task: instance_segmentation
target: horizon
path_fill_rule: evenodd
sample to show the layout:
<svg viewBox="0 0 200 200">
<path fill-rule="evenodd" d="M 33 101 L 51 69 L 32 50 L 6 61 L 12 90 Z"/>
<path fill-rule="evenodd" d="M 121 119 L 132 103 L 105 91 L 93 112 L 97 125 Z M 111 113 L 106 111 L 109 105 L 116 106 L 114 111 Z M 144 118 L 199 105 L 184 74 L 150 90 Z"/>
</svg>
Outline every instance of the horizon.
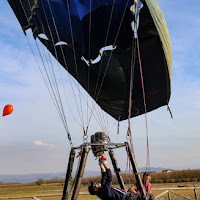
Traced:
<svg viewBox="0 0 200 200">
<path fill-rule="evenodd" d="M 65 171 L 55 172 L 41 172 L 37 173 L 33 172 L 34 173 L 17 174 L 0 174 L 0 176 L 19 176 L 34 175 L 38 175 L 42 174 L 40 175 L 56 174 L 64 174 L 65 176 L 66 172 L 66 169 Z M 200 170 L 200 168 L 196 168 L 178 169 L 169 168 L 161 167 L 151 167 L 150 171 L 151 173 L 156 172 L 163 172 L 161 171 L 158 170 L 162 170 L 170 170 L 174 171 L 195 170 Z M 89 172 L 94 173 L 99 172 L 100 175 L 100 169 L 98 170 L 89 169 L 85 169 L 84 172 L 86 172 L 88 174 Z M 142 173 L 146 171 L 146 167 L 138 167 L 139 171 L 139 173 Z M 125 170 L 124 171 L 120 171 L 120 173 L 128 173 Z M 112 171 L 114 172 L 114 170 L 112 167 L 111 170 Z M 153 170 L 157 170 L 159 171 L 153 171 Z M 132 173 L 131 171 L 130 173 Z M 143 171 L 140 171 L 141 170 Z"/>
<path fill-rule="evenodd" d="M 4 184 L 9 183 L 18 183 L 22 184 L 31 183 L 36 181 L 40 179 L 45 180 L 65 179 L 66 173 L 64 172 L 59 172 L 57 173 L 40 173 L 24 174 L 2 175 L 0 173 L 0 182 Z M 155 168 L 154 171 L 150 171 L 152 174 L 157 173 L 163 173 L 163 170 L 164 171 L 170 170 L 168 171 L 173 172 L 188 171 L 192 171 L 192 172 L 197 170 L 199 171 L 200 169 L 189 169 L 177 170 L 162 168 Z M 98 171 L 85 170 L 84 175 L 83 173 L 83 178 L 98 177 L 102 176 L 100 170 Z M 121 171 L 120 175 L 125 174 L 132 174 L 132 172 L 130 170 L 129 172 L 125 171 Z M 144 167 L 143 171 L 139 170 L 140 171 L 139 173 L 141 174 L 145 172 L 146 172 L 145 167 Z M 111 169 L 113 175 L 117 175 L 114 173 L 114 169 Z M 75 174 L 71 175 L 74 176 L 74 175 Z"/>
</svg>

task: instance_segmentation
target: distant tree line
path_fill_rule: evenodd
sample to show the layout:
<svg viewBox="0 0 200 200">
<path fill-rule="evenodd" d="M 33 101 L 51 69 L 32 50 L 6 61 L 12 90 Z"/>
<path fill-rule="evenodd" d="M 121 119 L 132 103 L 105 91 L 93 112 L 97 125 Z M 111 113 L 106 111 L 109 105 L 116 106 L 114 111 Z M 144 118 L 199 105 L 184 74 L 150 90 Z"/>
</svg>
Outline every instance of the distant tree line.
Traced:
<svg viewBox="0 0 200 200">
<path fill-rule="evenodd" d="M 200 169 L 195 169 L 197 170 L 184 170 L 168 172 L 162 172 L 152 173 L 151 176 L 152 177 L 151 180 L 152 183 L 169 183 L 186 182 L 193 182 L 200 181 Z"/>
<path fill-rule="evenodd" d="M 184 170 L 168 172 L 152 172 L 151 175 L 151 183 L 169 183 L 188 182 L 195 182 L 200 181 L 200 169 L 196 169 L 198 170 Z M 135 179 L 133 174 L 127 173 L 125 174 L 121 174 L 123 178 L 125 184 L 133 184 L 135 183 Z M 101 178 L 100 176 L 96 177 L 91 177 L 83 178 L 83 179 L 82 183 L 85 184 L 89 183 L 92 181 L 96 182 L 100 182 Z M 113 175 L 113 184 L 119 184 L 115 175 Z M 140 173 L 141 177 L 142 177 L 143 173 Z"/>
<path fill-rule="evenodd" d="M 184 170 L 168 172 L 152 172 L 151 175 L 151 183 L 169 183 L 188 182 L 195 182 L 200 181 L 200 169 L 195 169 L 197 170 Z M 123 179 L 125 184 L 134 184 L 135 182 L 135 178 L 133 174 L 131 173 L 122 173 L 121 175 Z M 86 177 L 82 179 L 82 183 L 83 185 L 87 185 L 90 184 L 91 181 L 96 182 L 100 182 L 101 180 L 101 176 L 98 176 L 94 177 Z M 59 183 L 63 185 L 64 183 L 64 179 L 60 179 L 56 178 L 55 179 L 49 180 L 45 180 L 45 182 L 46 184 L 51 183 Z M 117 186 L 118 182 L 116 175 L 113 175 L 113 184 Z M 40 179 L 38 179 L 35 183 L 38 185 L 44 184 L 44 180 Z M 140 173 L 141 178 L 143 174 L 144 173 Z"/>
<path fill-rule="evenodd" d="M 133 174 L 126 173 L 122 173 L 121 175 L 123 179 L 125 184 L 131 184 L 135 183 L 135 178 Z M 91 181 L 96 182 L 101 182 L 101 176 L 97 176 L 95 177 L 87 177 L 83 178 L 82 183 L 83 184 L 85 185 L 90 184 Z M 118 184 L 118 181 L 116 175 L 113 175 L 113 179 L 112 183 L 114 184 Z"/>
</svg>

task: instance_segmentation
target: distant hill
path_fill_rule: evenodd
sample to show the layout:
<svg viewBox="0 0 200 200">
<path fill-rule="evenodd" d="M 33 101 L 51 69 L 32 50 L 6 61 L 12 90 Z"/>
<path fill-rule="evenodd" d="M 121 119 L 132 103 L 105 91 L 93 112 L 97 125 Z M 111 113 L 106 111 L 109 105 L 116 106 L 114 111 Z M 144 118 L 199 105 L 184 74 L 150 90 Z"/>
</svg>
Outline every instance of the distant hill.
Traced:
<svg viewBox="0 0 200 200">
<path fill-rule="evenodd" d="M 0 182 L 7 182 L 24 183 L 34 182 L 39 179 L 40 179 L 40 178 L 45 180 L 46 179 L 60 178 L 64 178 L 64 173 L 43 173 L 45 174 L 41 173 L 42 174 L 38 173 L 33 174 L 18 175 L 12 174 L 14 175 L 0 175 Z"/>
<path fill-rule="evenodd" d="M 65 172 L 62 172 L 58 173 L 37 173 L 33 174 L 17 175 L 0 175 L 0 182 L 8 182 L 23 183 L 27 183 L 34 182 L 39 179 L 42 179 L 47 180 L 59 178 L 60 179 L 64 179 L 65 177 Z M 84 175 L 84 177 L 96 176 L 100 176 L 101 175 L 100 171 L 85 170 Z M 157 167 L 159 168 L 153 167 L 151 169 L 152 172 L 160 172 L 167 168 L 163 168 Z M 139 172 L 143 172 L 147 170 L 146 169 L 144 166 L 143 168 L 139 168 Z"/>
<path fill-rule="evenodd" d="M 34 182 L 39 179 L 49 180 L 52 179 L 64 179 L 66 174 L 64 173 L 66 172 L 62 172 L 58 173 L 37 173 L 21 175 L 15 175 L 17 174 L 9 175 L 0 175 L 0 182 L 9 183 L 7 182 L 23 183 L 27 183 Z M 85 170 L 84 175 L 84 177 L 94 176 L 98 176 L 100 175 L 100 171 L 95 171 Z"/>
<path fill-rule="evenodd" d="M 163 170 L 167 170 L 167 168 L 155 167 L 151 167 L 150 170 L 152 172 L 162 172 Z M 139 172 L 145 172 L 146 171 L 146 167 L 141 167 L 143 168 L 139 168 Z"/>
</svg>

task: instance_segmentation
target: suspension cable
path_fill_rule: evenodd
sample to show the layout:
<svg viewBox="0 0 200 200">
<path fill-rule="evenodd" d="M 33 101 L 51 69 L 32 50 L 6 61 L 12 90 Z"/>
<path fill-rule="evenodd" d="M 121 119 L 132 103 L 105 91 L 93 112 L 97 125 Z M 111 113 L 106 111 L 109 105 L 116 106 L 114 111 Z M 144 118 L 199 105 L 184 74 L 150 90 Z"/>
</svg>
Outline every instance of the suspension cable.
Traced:
<svg viewBox="0 0 200 200">
<path fill-rule="evenodd" d="M 82 126 L 84 127 L 83 114 L 79 114 L 82 113 L 82 109 L 81 108 L 81 112 L 79 109 L 75 94 L 73 88 L 72 84 L 71 83 L 71 79 L 69 79 L 70 81 L 71 86 L 74 96 L 74 97 L 78 111 L 80 118 L 82 122 Z M 53 20 L 53 24 L 55 28 L 57 37 L 58 37 L 58 40 L 60 40 L 60 38 L 57 28 L 54 17 L 52 11 L 49 1 L 49 0 L 47 1 L 48 3 L 51 14 L 52 20 Z M 50 25 L 49 25 L 47 17 L 46 12 L 43 13 L 45 13 L 45 17 L 48 25 L 48 28 L 50 32 L 51 38 L 53 42 L 53 44 L 55 44 L 51 30 Z M 64 54 L 62 46 L 61 47 L 60 46 L 61 50 L 61 51 L 65 66 L 68 71 L 68 69 L 67 64 Z M 73 51 L 74 53 L 75 71 L 76 69 L 77 80 L 78 78 L 77 64 L 75 54 L 74 50 Z M 56 59 L 58 60 L 57 49 L 56 51 L 55 45 L 53 45 L 54 47 Z M 73 39 L 71 24 L 71 19 L 70 22 L 70 27 L 72 40 L 73 41 Z M 77 88 L 78 86 L 79 93 L 80 95 L 80 89 L 78 84 Z M 45 11 L 43 4 L 42 2 L 43 10 Z M 73 46 L 73 48 L 74 49 L 74 41 L 73 43 L 72 41 Z M 79 98 L 80 100 L 81 103 L 81 98 Z M 81 106 L 82 107 L 82 103 L 80 104 Z"/>
<path fill-rule="evenodd" d="M 54 97 L 54 99 L 50 91 L 47 83 L 40 67 L 33 50 L 31 45 L 28 39 L 28 37 L 26 37 L 27 41 L 29 45 L 34 58 L 35 58 L 36 62 L 40 72 L 41 72 L 43 78 L 52 99 L 57 110 L 62 122 L 63 122 L 64 127 L 67 133 L 71 148 L 73 146 L 70 133 L 69 134 L 69 129 L 68 129 L 66 121 L 63 117 L 62 113 L 59 106 L 58 105 L 57 99 L 55 98 L 55 94 L 53 90 L 53 88 L 52 90 Z M 20 1 L 20 3 L 27 19 L 27 21 L 29 21 L 28 18 L 26 11 L 23 4 L 21 0 Z M 46 66 L 45 68 L 44 60 L 42 58 L 40 50 L 39 53 L 39 54 L 41 58 L 43 65 L 45 69 L 46 72 Z M 37 44 L 37 41 L 34 42 L 36 43 L 38 50 L 40 49 L 39 48 Z M 31 6 L 29 1 L 28 2 L 31 10 Z M 47 76 L 48 80 L 50 81 L 48 74 Z M 50 83 L 51 89 L 52 87 L 52 86 Z"/>
<path fill-rule="evenodd" d="M 112 50 L 108 59 L 107 65 L 104 73 L 103 76 L 99 89 L 97 93 L 97 96 L 95 97 L 95 101 L 97 101 L 102 87 L 106 73 L 109 66 L 112 55 Z M 121 26 L 124 18 L 125 14 L 128 4 L 129 1 L 127 0 L 125 8 L 120 22 L 117 33 L 115 37 L 115 41 L 114 41 L 113 45 L 114 47 L 117 40 Z M 92 110 L 91 116 L 93 115 L 93 111 Z M 91 120 L 91 117 L 90 118 Z M 90 120 L 89 121 L 90 123 Z"/>
<path fill-rule="evenodd" d="M 127 134 L 129 134 L 129 138 L 131 146 L 131 148 L 134 155 L 133 139 L 132 137 L 131 124 L 130 117 L 131 119 L 132 105 L 133 101 L 132 100 L 132 93 L 133 89 L 134 75 L 135 66 L 136 56 L 136 47 L 137 43 L 135 37 L 135 33 L 133 32 L 134 36 L 132 42 L 133 40 L 132 47 L 132 52 L 131 67 L 130 82 L 129 99 L 129 107 L 128 114 L 129 112 L 128 119 L 128 130 Z M 135 17 L 134 30 L 132 31 L 137 31 L 138 24 L 137 23 L 137 18 L 138 8 L 139 10 L 138 5 L 138 0 L 136 4 L 135 0 L 134 2 Z"/>
<path fill-rule="evenodd" d="M 146 133 L 146 137 L 147 151 L 146 166 L 146 171 L 150 171 L 150 161 L 149 146 L 148 130 L 147 114 L 146 98 L 145 94 L 144 83 L 143 74 L 142 65 L 140 53 L 139 42 L 138 35 L 138 31 L 137 34 L 137 40 L 138 54 L 139 64 L 140 68 L 141 80 L 143 95 L 143 100 L 145 112 L 145 117 Z"/>
<path fill-rule="evenodd" d="M 65 62 L 66 67 L 67 69 L 67 66 L 64 54 L 62 47 L 61 46 L 62 55 Z M 57 27 L 54 19 L 54 25 L 57 33 L 57 37 L 59 38 L 59 34 L 57 30 Z M 82 125 L 84 134 L 88 132 L 86 131 L 85 133 L 85 131 L 84 125 Z M 76 59 L 75 55 L 75 48 L 73 48 L 74 55 L 74 59 Z M 78 85 L 79 95 L 80 98 L 80 93 L 81 94 L 79 86 Z M 83 118 L 83 114 L 82 115 L 82 124 L 84 123 Z M 75 63 L 76 69 L 77 72 L 77 63 L 76 65 Z M 81 113 L 83 113 L 82 111 L 82 106 L 81 107 Z M 71 26 L 70 25 L 71 29 L 73 28 Z M 72 34 L 72 30 L 71 30 L 71 34 Z M 79 97 L 80 100 L 81 102 L 81 97 L 80 99 Z M 71 84 L 72 87 L 73 90 L 73 87 Z M 88 126 L 87 129 L 86 130 L 88 130 Z M 50 28 L 49 29 L 51 32 Z M 78 77 L 78 72 L 77 75 Z M 76 103 L 77 105 L 77 100 Z M 77 107 L 78 109 L 78 104 Z M 69 5 L 68 8 L 69 9 Z M 69 10 L 67 11 L 69 12 Z M 75 61 L 76 64 L 76 60 Z M 69 82 L 71 83 L 71 81 Z M 69 16 L 70 18 L 70 15 Z M 71 21 L 71 18 L 70 19 Z M 73 35 L 72 36 L 73 38 Z M 55 50 L 56 52 L 56 49 Z M 75 95 L 74 96 L 75 98 Z M 76 101 L 76 98 L 75 99 Z M 88 105 L 88 102 L 87 103 Z M 82 102 L 81 104 L 82 105 Z"/>
<path fill-rule="evenodd" d="M 129 111 L 128 120 L 128 131 L 130 135 L 130 141 L 132 152 L 134 153 L 133 141 L 132 139 L 131 124 L 130 120 L 131 116 L 132 108 L 132 93 L 133 89 L 134 75 L 135 64 L 136 46 L 135 40 L 133 37 L 132 52 L 131 67 L 130 81 L 130 85 L 129 88 L 130 86 L 129 97 L 129 108 L 128 113 Z"/>
<path fill-rule="evenodd" d="M 80 113 L 76 98 L 74 91 L 73 86 L 71 82 L 71 80 L 69 74 L 68 74 L 71 86 L 74 96 L 78 111 Z M 62 47 L 61 45 L 61 48 L 62 54 L 65 64 L 67 71 L 68 69 L 65 58 L 64 53 Z M 74 85 L 78 88 L 79 92 L 79 98 L 81 103 L 81 101 L 80 94 L 83 98 L 83 96 L 80 91 L 79 84 L 77 87 L 76 84 Z M 57 27 L 54 19 L 54 26 L 56 30 L 57 36 L 59 39 L 60 40 L 59 34 L 57 30 Z M 82 115 L 82 117 L 80 117 L 82 119 L 82 123 L 81 128 L 82 126 L 83 130 L 85 130 L 84 126 L 83 122 L 84 124 L 83 118 L 83 114 Z M 75 50 L 75 48 L 73 48 L 74 56 L 75 63 L 76 63 Z M 55 46 L 54 48 L 56 53 L 56 58 L 58 61 L 57 53 L 57 49 L 56 51 Z M 50 33 L 51 33 L 51 30 L 49 24 L 48 25 L 49 29 Z M 68 99 L 66 94 L 65 87 L 64 89 L 66 98 Z M 75 64 L 76 68 L 76 73 L 77 71 L 77 64 Z M 52 33 L 51 35 L 52 41 L 53 39 Z M 71 107 L 69 106 L 69 102 L 68 105 L 70 109 L 71 112 Z M 82 112 L 83 113 L 82 111 L 82 106 L 81 107 L 81 114 Z M 47 21 L 48 21 L 46 16 L 46 12 L 45 15 Z M 76 122 L 77 122 L 76 118 L 74 117 Z M 52 17 L 53 19 L 53 14 Z M 72 30 L 71 33 L 72 35 Z M 88 107 L 88 102 L 87 105 Z M 74 116 L 73 113 L 72 115 Z M 78 124 L 80 125 L 79 122 Z M 64 87 L 64 84 L 63 85 Z M 82 102 L 81 104 L 82 105 Z M 80 115 L 81 116 L 80 114 L 79 117 Z"/>
<path fill-rule="evenodd" d="M 88 6 L 90 6 L 89 21 L 89 25 L 88 30 L 89 28 L 88 33 L 89 33 L 88 38 L 89 36 L 88 41 L 88 57 L 90 61 L 90 57 L 91 43 L 91 22 L 92 18 L 91 14 L 92 16 L 91 10 L 92 12 L 92 4 L 91 0 L 90 1 L 90 5 Z M 90 84 L 90 66 L 88 66 L 88 79 L 87 82 L 88 80 L 87 90 L 89 94 Z M 87 128 L 88 126 L 88 107 L 87 109 Z M 87 95 L 87 103 L 88 101 L 88 96 L 90 95 Z"/>
<path fill-rule="evenodd" d="M 45 66 L 44 59 L 43 61 L 42 55 L 39 49 L 39 47 L 36 41 L 36 45 L 38 49 L 38 51 L 42 61 L 46 74 L 49 81 L 49 83 L 51 87 L 52 91 L 53 91 L 54 91 L 49 77 L 47 70 Z M 55 84 L 56 91 L 59 98 L 58 101 L 59 99 L 60 104 L 62 106 L 61 102 L 62 104 L 59 92 L 58 87 L 55 76 L 55 74 L 53 71 L 54 76 Z M 61 106 L 62 112 L 61 113 L 61 109 L 60 112 L 62 117 L 63 115 L 63 122 L 64 120 L 66 124 L 66 120 L 64 115 L 62 114 L 64 113 L 62 108 Z M 30 1 L 27 2 L 29 2 L 30 10 L 31 8 Z M 53 92 L 54 94 L 54 98 L 56 99 L 55 93 Z M 60 105 L 58 104 L 58 102 L 57 105 Z M 61 108 L 58 106 L 59 107 L 59 109 Z"/>
<path fill-rule="evenodd" d="M 112 18 L 114 10 L 114 8 L 116 0 L 114 0 L 112 6 L 110 17 L 107 30 L 106 36 L 104 44 L 105 47 L 108 39 L 108 37 L 111 25 Z M 99 71 L 96 84 L 95 88 L 94 97 L 95 98 L 97 91 L 99 81 L 100 77 L 101 69 L 103 61 L 103 57 L 102 57 L 99 69 Z M 89 127 L 90 120 L 93 114 L 93 112 L 91 112 L 90 117 L 88 124 Z M 108 119 L 107 121 L 107 130 L 108 128 Z M 95 106 L 94 101 L 92 107 L 93 107 Z M 107 117 L 107 112 L 106 114 L 106 119 Z M 102 109 L 101 110 L 103 113 Z M 108 130 L 107 133 L 109 132 Z M 104 120 L 104 117 L 103 118 Z"/>
<path fill-rule="evenodd" d="M 70 20 L 70 27 L 72 38 L 72 43 L 73 47 L 74 57 L 76 69 L 77 72 L 77 64 L 75 54 L 74 42 L 73 37 L 72 30 L 71 21 L 71 17 L 70 15 L 69 4 L 67 0 L 68 11 Z M 54 25 L 57 33 L 57 37 L 59 38 L 59 34 L 57 30 L 57 27 L 54 19 Z M 80 91 L 79 86 L 78 84 L 79 96 L 80 104 L 82 105 L 80 96 L 81 92 Z M 65 66 L 66 64 L 66 62 L 65 57 L 63 51 L 61 46 L 61 48 L 62 52 L 64 61 L 65 61 Z M 81 105 L 81 109 L 80 107 L 82 115 L 82 120 L 84 124 L 82 108 L 82 107 Z M 78 79 L 78 71 L 77 73 L 77 81 Z M 83 129 L 84 127 L 84 126 L 83 124 Z M 52 16 L 53 18 L 53 15 Z M 87 103 L 88 105 L 88 102 Z"/>
<path fill-rule="evenodd" d="M 70 110 L 71 114 L 76 122 L 81 128 L 82 126 L 79 122 L 74 115 L 74 113 L 72 111 L 69 101 L 68 96 L 67 96 L 65 87 L 63 88 L 64 90 L 65 96 L 68 104 L 67 104 Z M 51 70 L 53 71 L 53 66 L 51 58 L 49 51 L 48 54 L 51 65 L 51 67 L 49 71 L 52 73 Z M 46 56 L 44 48 L 44 46 L 42 45 L 44 53 L 45 57 Z M 52 80 L 55 80 L 53 78 L 52 76 Z M 48 58 L 47 61 L 48 63 Z"/>
<path fill-rule="evenodd" d="M 58 105 L 57 98 L 55 97 L 55 93 L 53 89 L 52 90 L 53 94 L 54 94 L 54 98 L 52 98 L 55 105 L 62 120 L 62 115 L 61 113 L 63 112 L 59 111 L 60 109 Z M 45 67 L 44 60 L 42 60 L 44 67 L 49 81 L 50 83 L 50 78 L 48 77 L 48 73 Z M 37 40 L 36 43 L 36 44 L 38 48 L 39 54 L 40 52 L 41 60 L 42 58 L 41 53 L 37 44 Z M 51 96 L 52 96 L 47 84 L 47 82 L 46 84 L 48 89 Z M 54 85 L 56 85 L 55 82 L 56 84 L 56 79 L 54 79 Z M 25 12 L 25 10 L 23 6 L 22 1 L 21 4 Z M 43 77 L 43 74 L 41 70 L 40 68 L 40 70 Z M 47 59 L 46 55 L 45 54 L 46 61 Z M 50 73 L 50 74 L 52 78 L 52 73 Z M 95 118 L 97 121 L 98 123 L 98 120 L 96 118 L 95 116 Z M 47 60 L 47 62 L 49 67 L 49 64 Z M 45 82 L 46 82 L 45 80 L 45 78 L 43 78 Z M 51 35 L 51 31 L 50 29 L 50 33 Z M 55 77 L 55 73 L 53 73 L 54 75 Z M 52 86 L 51 86 L 51 88 L 54 88 Z M 55 51 L 56 55 L 57 55 L 57 54 Z M 65 118 L 64 121 L 66 121 Z M 52 35 L 51 36 L 53 39 Z M 37 63 L 37 58 L 36 61 Z M 52 66 L 52 61 L 51 64 Z M 59 101 L 61 102 L 60 99 Z M 57 103 L 54 102 L 56 101 Z M 49 84 L 51 85 L 51 83 Z M 58 91 L 57 89 L 56 91 Z M 26 12 L 25 13 L 26 15 Z M 43 28 L 44 30 L 44 27 Z M 55 46 L 54 47 L 55 49 Z M 44 49 L 43 50 L 44 52 Z M 55 50 L 56 52 L 56 49 Z M 88 127 L 87 128 L 88 130 Z"/>
<path fill-rule="evenodd" d="M 61 48 L 62 54 L 65 64 L 66 68 L 68 69 L 66 62 L 66 61 L 62 47 Z M 54 26 L 56 30 L 57 36 L 59 39 L 60 40 L 59 34 L 57 28 L 55 21 L 55 19 L 54 21 Z M 74 56 L 75 63 L 76 69 L 76 73 L 77 71 L 77 64 L 75 54 L 75 48 L 73 48 Z M 71 33 L 72 37 L 72 42 L 74 47 L 74 42 L 72 32 L 72 27 L 70 24 Z M 79 84 L 77 87 L 76 84 L 74 85 L 78 88 L 79 92 L 79 93 L 83 98 L 83 96 L 80 91 Z M 71 82 L 71 79 L 69 78 L 72 89 L 73 89 L 73 86 Z M 78 109 L 78 107 L 75 95 L 74 95 L 77 107 Z M 51 33 L 51 30 L 49 24 L 48 25 L 49 29 L 50 33 Z M 84 124 L 83 126 L 82 124 L 83 130 L 84 131 L 85 131 Z M 87 107 L 91 109 L 88 105 L 88 101 L 87 103 Z M 53 17 L 52 11 L 51 13 L 53 20 L 54 18 Z M 71 23 L 71 17 L 69 14 L 70 21 Z M 69 4 L 68 6 L 68 14 L 69 12 Z M 52 41 L 53 39 L 52 33 L 51 35 Z M 46 12 L 45 15 L 47 21 L 48 21 L 46 16 Z M 58 61 L 57 55 L 56 58 Z M 57 52 L 56 48 L 55 51 L 56 52 Z M 95 118 L 97 121 L 97 122 L 99 121 Z M 78 77 L 78 72 L 77 75 Z M 81 97 L 80 100 L 81 102 Z M 81 108 L 82 111 L 82 106 Z M 99 125 L 101 126 L 100 123 Z M 88 130 L 88 125 L 87 128 Z M 82 103 L 80 104 L 82 105 Z M 83 122 L 81 123 L 83 124 Z M 83 120 L 83 117 L 82 118 Z"/>
<path fill-rule="evenodd" d="M 99 94 L 102 86 L 103 80 L 104 82 L 105 75 L 109 65 L 110 64 L 108 63 L 103 77 L 98 93 L 96 97 L 96 101 L 98 100 Z M 118 30 L 115 40 L 114 44 L 115 44 L 118 36 L 122 21 L 123 21 L 124 16 L 126 8 L 125 8 L 123 16 Z M 93 112 L 94 108 L 92 108 L 91 117 L 93 114 Z M 53 18 L 54 24 L 55 28 L 56 26 L 55 21 Z M 112 51 L 110 56 L 109 63 L 111 58 L 112 54 Z M 107 40 L 108 35 L 109 31 L 107 33 L 106 40 Z M 59 35 L 56 27 L 56 31 L 59 37 Z M 74 53 L 75 55 L 75 48 L 73 48 Z M 68 9 L 69 16 L 70 18 L 70 14 Z M 88 91 L 89 89 L 89 83 L 88 84 Z M 103 117 L 99 117 L 102 118 L 104 120 L 105 118 Z M 90 116 L 89 122 L 90 122 L 91 118 Z M 73 39 L 73 34 L 72 36 L 72 41 Z M 114 8 L 114 4 L 113 2 L 113 6 Z M 91 26 L 91 22 L 90 20 L 90 24 Z M 56 52 L 56 56 L 57 58 L 57 54 Z M 87 126 L 88 128 L 89 124 L 88 122 L 88 126 Z M 109 30 L 110 27 L 107 29 Z M 73 28 L 71 26 L 69 27 Z M 111 17 L 110 20 L 111 22 Z M 72 28 L 71 30 L 72 33 Z M 73 43 L 74 45 L 74 40 Z M 90 49 L 90 44 L 89 47 Z M 79 95 L 80 97 L 80 92 Z M 109 25 L 110 26 L 110 22 Z M 89 82 L 89 80 L 87 81 Z M 104 122 L 103 124 L 105 124 Z M 49 4 L 49 1 L 48 2 Z M 128 1 L 127 2 L 128 4 Z M 127 8 L 127 5 L 126 6 Z M 70 19 L 71 21 L 71 18 Z M 51 33 L 51 30 L 50 31 Z M 62 47 L 61 48 L 62 50 Z M 77 76 L 78 78 L 78 75 Z M 94 102 L 93 103 L 94 105 Z"/>
</svg>

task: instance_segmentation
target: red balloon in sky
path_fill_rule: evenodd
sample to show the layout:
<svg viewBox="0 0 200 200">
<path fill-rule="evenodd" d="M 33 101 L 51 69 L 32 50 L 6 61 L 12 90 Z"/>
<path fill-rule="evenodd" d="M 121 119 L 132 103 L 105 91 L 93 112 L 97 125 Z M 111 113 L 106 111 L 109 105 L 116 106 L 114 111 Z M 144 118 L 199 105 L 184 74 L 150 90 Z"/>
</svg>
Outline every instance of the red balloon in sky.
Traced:
<svg viewBox="0 0 200 200">
<path fill-rule="evenodd" d="M 13 106 L 11 105 L 6 105 L 4 108 L 3 112 L 3 116 L 5 116 L 11 114 L 13 111 Z"/>
</svg>

